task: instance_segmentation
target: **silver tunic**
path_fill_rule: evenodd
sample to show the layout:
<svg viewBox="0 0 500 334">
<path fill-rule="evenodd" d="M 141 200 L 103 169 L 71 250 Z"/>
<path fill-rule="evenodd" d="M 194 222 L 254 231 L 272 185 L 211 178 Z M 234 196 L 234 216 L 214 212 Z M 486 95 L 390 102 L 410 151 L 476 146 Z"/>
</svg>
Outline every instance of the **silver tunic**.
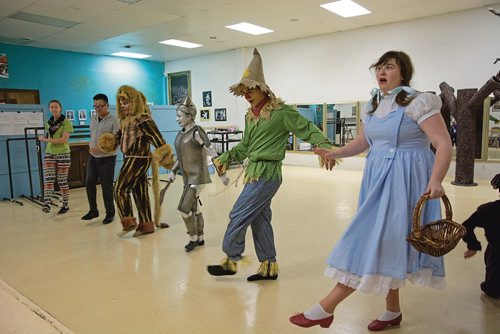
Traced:
<svg viewBox="0 0 500 334">
<path fill-rule="evenodd" d="M 186 132 L 180 131 L 177 135 L 174 143 L 178 162 L 178 167 L 182 173 L 184 184 L 193 184 L 195 185 L 211 183 L 210 176 L 208 170 L 206 149 L 194 139 L 194 135 L 197 130 L 206 148 L 211 144 L 205 131 L 199 126 L 195 125 Z"/>
</svg>

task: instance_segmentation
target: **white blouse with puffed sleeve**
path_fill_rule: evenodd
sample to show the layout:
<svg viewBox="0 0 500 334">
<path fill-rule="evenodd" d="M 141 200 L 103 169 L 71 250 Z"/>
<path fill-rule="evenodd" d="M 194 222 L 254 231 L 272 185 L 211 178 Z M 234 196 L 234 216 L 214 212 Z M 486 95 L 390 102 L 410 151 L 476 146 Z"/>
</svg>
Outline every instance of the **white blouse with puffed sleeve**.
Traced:
<svg viewBox="0 0 500 334">
<path fill-rule="evenodd" d="M 405 114 L 417 122 L 417 124 L 421 124 L 425 120 L 434 115 L 440 113 L 442 103 L 440 97 L 432 93 L 419 93 L 406 107 Z M 386 96 L 382 95 L 378 106 L 373 115 L 378 118 L 382 118 L 393 111 L 397 109 L 398 105 L 395 100 L 396 94 Z M 368 116 L 368 112 L 371 111 L 371 101 L 367 103 L 362 111 L 362 119 L 364 123 L 367 116 Z"/>
</svg>

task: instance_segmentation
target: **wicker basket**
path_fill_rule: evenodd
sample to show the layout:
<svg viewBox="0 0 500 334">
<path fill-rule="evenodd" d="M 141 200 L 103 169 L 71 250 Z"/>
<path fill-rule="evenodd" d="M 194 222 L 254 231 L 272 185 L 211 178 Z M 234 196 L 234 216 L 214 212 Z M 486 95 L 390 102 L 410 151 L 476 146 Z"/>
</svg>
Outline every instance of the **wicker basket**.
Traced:
<svg viewBox="0 0 500 334">
<path fill-rule="evenodd" d="M 442 219 L 437 221 L 426 224 L 423 226 L 420 225 L 422 209 L 429 196 L 424 194 L 419 200 L 413 212 L 413 231 L 408 235 L 407 239 L 412 245 L 416 249 L 420 252 L 428 254 L 436 257 L 443 256 L 455 248 L 460 239 L 464 236 L 466 231 L 464 227 L 452 220 L 452 214 L 453 216 L 451 205 L 446 195 L 443 195 L 442 200 L 444 204 L 446 212 L 446 219 Z"/>
</svg>

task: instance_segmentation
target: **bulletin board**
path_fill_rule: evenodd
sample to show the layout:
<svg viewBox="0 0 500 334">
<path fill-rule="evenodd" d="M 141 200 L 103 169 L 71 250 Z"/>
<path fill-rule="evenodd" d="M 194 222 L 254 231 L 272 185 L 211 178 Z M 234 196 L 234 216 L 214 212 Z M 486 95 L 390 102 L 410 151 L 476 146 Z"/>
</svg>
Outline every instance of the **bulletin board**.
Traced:
<svg viewBox="0 0 500 334">
<path fill-rule="evenodd" d="M 27 127 L 44 127 L 44 122 L 43 115 L 44 117 L 43 109 L 32 108 L 24 109 L 12 107 L 14 105 L 6 105 L 4 106 L 0 106 L 0 136 L 5 136 L 24 135 L 24 129 Z M 30 131 L 30 133 L 34 133 L 34 131 Z"/>
</svg>

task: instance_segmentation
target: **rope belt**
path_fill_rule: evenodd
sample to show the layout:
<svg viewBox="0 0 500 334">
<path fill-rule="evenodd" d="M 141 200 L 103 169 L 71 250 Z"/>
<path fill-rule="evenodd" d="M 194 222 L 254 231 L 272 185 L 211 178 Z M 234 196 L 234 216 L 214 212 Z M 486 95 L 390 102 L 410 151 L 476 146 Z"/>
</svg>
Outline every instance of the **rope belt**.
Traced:
<svg viewBox="0 0 500 334">
<path fill-rule="evenodd" d="M 125 158 L 134 158 L 149 159 L 150 157 L 151 156 L 146 156 L 130 155 L 124 155 Z"/>
</svg>

